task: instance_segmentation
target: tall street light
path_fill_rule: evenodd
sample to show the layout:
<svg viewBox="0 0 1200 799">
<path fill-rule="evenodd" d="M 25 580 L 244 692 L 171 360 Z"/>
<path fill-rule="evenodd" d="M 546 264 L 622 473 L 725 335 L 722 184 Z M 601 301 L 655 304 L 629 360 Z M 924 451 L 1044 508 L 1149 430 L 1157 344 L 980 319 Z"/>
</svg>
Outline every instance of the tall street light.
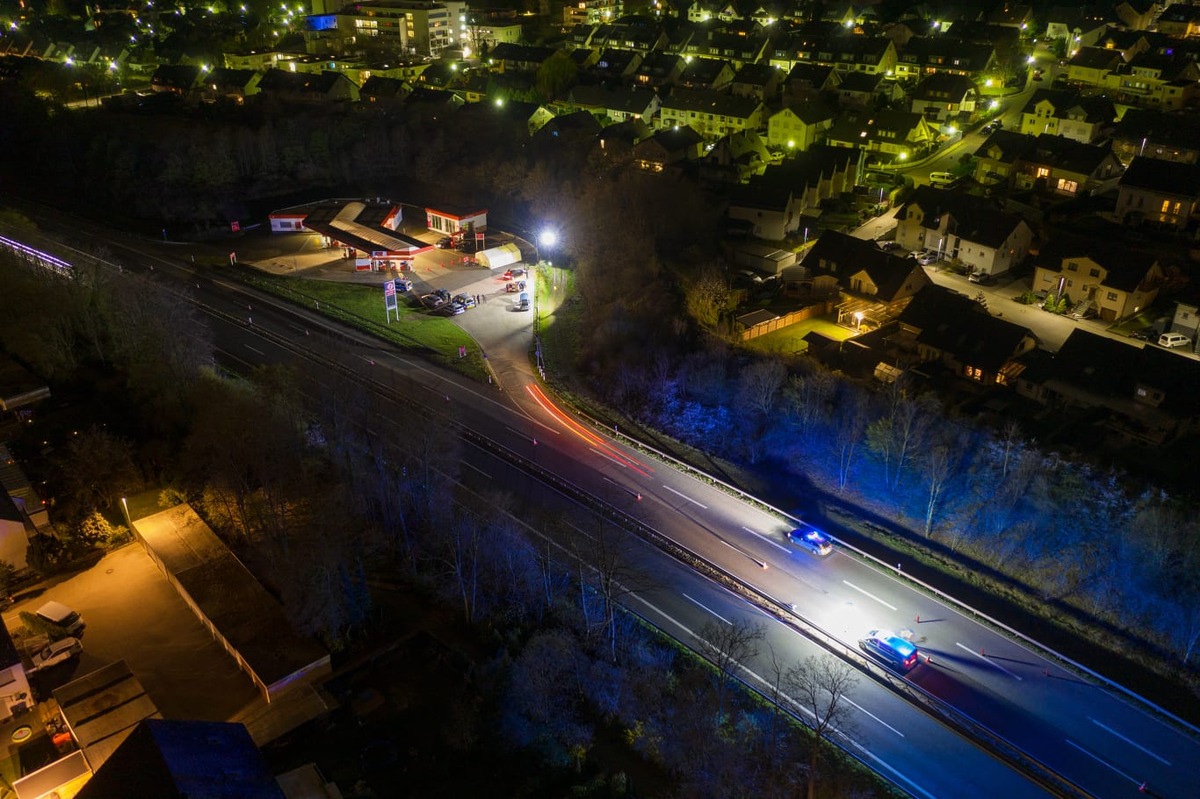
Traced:
<svg viewBox="0 0 1200 799">
<path fill-rule="evenodd" d="M 545 230 L 538 234 L 537 239 L 534 243 L 535 245 L 535 255 L 537 260 L 537 264 L 541 265 L 540 250 L 540 246 L 551 247 L 557 242 L 557 234 L 552 230 Z"/>
</svg>

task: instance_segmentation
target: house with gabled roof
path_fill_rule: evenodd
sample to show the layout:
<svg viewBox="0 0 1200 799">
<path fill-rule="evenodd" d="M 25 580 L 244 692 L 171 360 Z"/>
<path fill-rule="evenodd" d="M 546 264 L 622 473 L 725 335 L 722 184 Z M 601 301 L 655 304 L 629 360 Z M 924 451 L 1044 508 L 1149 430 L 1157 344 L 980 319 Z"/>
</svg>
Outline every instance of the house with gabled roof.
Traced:
<svg viewBox="0 0 1200 799">
<path fill-rule="evenodd" d="M 180 96 L 186 96 L 199 86 L 203 74 L 200 66 L 186 65 L 175 65 L 161 64 L 155 70 L 151 77 L 150 84 L 152 91 L 176 94 Z"/>
<path fill-rule="evenodd" d="M 796 63 L 790 70 L 785 81 L 785 91 L 788 96 L 796 100 L 810 100 L 820 96 L 826 95 L 836 90 L 841 81 L 841 77 L 832 66 L 807 63 Z"/>
<path fill-rule="evenodd" d="M 501 42 L 496 45 L 488 55 L 488 60 L 494 70 L 502 72 L 513 71 L 534 72 L 547 60 L 559 52 L 553 48 L 527 45 L 506 42 Z"/>
<path fill-rule="evenodd" d="M 1118 50 L 1101 47 L 1082 47 L 1068 60 L 1067 79 L 1074 83 L 1096 86 L 1103 86 L 1104 79 L 1108 74 L 1115 71 L 1126 62 L 1123 53 Z"/>
<path fill-rule="evenodd" d="M 862 148 L 886 158 L 897 160 L 910 160 L 926 152 L 936 138 L 936 133 L 922 115 L 903 111 L 875 111 L 853 110 L 844 113 L 829 130 L 826 137 L 828 143 L 834 146 Z"/>
<path fill-rule="evenodd" d="M 879 74 L 858 72 L 843 75 L 836 91 L 839 105 L 848 108 L 864 108 L 889 104 L 904 98 L 904 92 L 895 80 Z"/>
<path fill-rule="evenodd" d="M 1123 169 L 1110 144 L 1086 144 L 1060 136 L 1044 134 L 1033 136 L 1010 131 L 999 130 L 992 133 L 976 152 L 977 161 L 975 177 L 980 183 L 991 184 L 1006 183 L 1020 189 L 1041 189 L 1052 193 L 1071 196 L 1081 196 L 1100 193 L 1115 188 Z"/>
<path fill-rule="evenodd" d="M 254 70 L 239 70 L 220 67 L 212 69 L 203 79 L 198 91 L 202 99 L 212 101 L 222 98 L 242 105 L 247 97 L 258 93 L 258 85 L 262 77 L 262 73 Z"/>
<path fill-rule="evenodd" d="M 880 249 L 873 241 L 826 229 L 805 255 L 801 265 L 808 271 L 813 297 L 827 297 L 840 292 L 844 295 L 839 303 L 839 322 L 855 319 L 877 328 L 899 315 L 918 293 L 933 284 L 924 270 L 914 259 L 896 256 Z"/>
<path fill-rule="evenodd" d="M 700 161 L 698 174 L 701 180 L 714 183 L 732 183 L 745 184 L 752 176 L 761 174 L 769 163 L 774 160 L 765 143 L 756 130 L 744 130 L 731 133 L 722 137 L 712 144 Z"/>
<path fill-rule="evenodd" d="M 704 138 L 695 130 L 686 124 L 659 130 L 650 137 L 635 144 L 632 153 L 634 165 L 643 170 L 651 172 L 662 172 L 670 168 L 696 161 L 701 157 L 704 147 Z"/>
<path fill-rule="evenodd" d="M 739 96 L 756 98 L 765 103 L 773 103 L 779 95 L 783 73 L 778 68 L 765 64 L 746 64 L 735 74 L 730 84 L 730 93 Z"/>
<path fill-rule="evenodd" d="M 832 106 L 822 102 L 800 102 L 792 101 L 769 117 L 767 123 L 767 145 L 788 154 L 804 151 L 823 139 L 837 117 L 837 113 Z"/>
<path fill-rule="evenodd" d="M 968 117 L 975 113 L 978 96 L 978 91 L 973 80 L 964 76 L 946 73 L 936 73 L 926 77 L 917 84 L 911 95 L 911 111 L 942 122 L 962 116 Z"/>
<path fill-rule="evenodd" d="M 1100 139 L 1110 131 L 1116 118 L 1116 110 L 1111 101 L 1102 96 L 1083 96 L 1077 92 L 1068 90 L 1036 89 L 1022 110 L 1020 132 L 1033 135 L 1045 133 L 1062 136 L 1086 143 Z"/>
<path fill-rule="evenodd" d="M 732 64 L 735 71 L 746 64 L 756 63 L 764 58 L 769 42 L 768 37 L 762 32 L 742 34 L 730 32 L 725 27 L 707 29 L 707 36 L 694 36 L 685 48 L 684 55 L 691 55 L 695 57 L 727 60 Z"/>
<path fill-rule="evenodd" d="M 1078 328 L 1073 330 L 1058 351 L 1021 375 L 1018 392 L 1052 408 L 1106 410 L 1110 413 L 1102 422 L 1105 428 L 1130 440 L 1153 444 L 1163 444 L 1181 434 L 1194 430 L 1200 417 L 1200 362 L 1174 351 L 1151 345 L 1133 344 Z"/>
<path fill-rule="evenodd" d="M 727 61 L 719 59 L 701 58 L 686 60 L 684 68 L 677 82 L 680 87 L 692 90 L 722 90 L 730 85 L 735 74 L 733 66 Z"/>
<path fill-rule="evenodd" d="M 862 151 L 856 148 L 833 147 L 818 144 L 780 163 L 769 165 L 760 176 L 752 177 L 749 185 L 767 190 L 778 189 L 787 189 L 793 197 L 795 213 L 805 215 L 818 215 L 822 201 L 852 190 L 858 179 Z"/>
<path fill-rule="evenodd" d="M 774 241 L 782 241 L 797 230 L 800 217 L 794 206 L 794 198 L 791 190 L 785 187 L 757 185 L 739 185 L 731 192 L 726 212 L 728 219 L 738 227 L 747 231 L 756 238 Z"/>
<path fill-rule="evenodd" d="M 893 73 L 901 80 L 918 80 L 926 75 L 938 73 L 958 74 L 977 80 L 982 80 L 984 74 L 995 69 L 997 62 L 996 47 L 990 43 L 970 42 L 947 36 L 913 36 L 897 55 Z"/>
<path fill-rule="evenodd" d="M 397 107 L 401 106 L 410 89 L 404 81 L 394 78 L 378 76 L 371 76 L 362 86 L 359 93 L 360 101 L 367 104 L 382 108 Z"/>
<path fill-rule="evenodd" d="M 1197 84 L 1200 79 L 1200 69 L 1193 55 L 1181 52 L 1164 53 L 1156 52 L 1144 52 L 1136 55 L 1126 64 L 1121 64 L 1115 69 L 1103 76 L 1100 86 L 1113 94 L 1118 101 L 1144 107 L 1161 108 L 1165 110 L 1178 110 L 1190 105 L 1197 96 Z"/>
<path fill-rule="evenodd" d="M 577 111 L 559 115 L 548 121 L 531 136 L 532 140 L 540 146 L 554 145 L 558 147 L 572 146 L 592 141 L 601 130 L 601 125 L 592 114 L 586 111 Z"/>
<path fill-rule="evenodd" d="M 1116 216 L 1126 225 L 1149 223 L 1179 230 L 1185 229 L 1200 212 L 1200 165 L 1177 163 L 1147 157 L 1134 157 L 1119 182 Z"/>
<path fill-rule="evenodd" d="M 894 71 L 897 61 L 897 54 L 894 42 L 890 38 L 879 36 L 852 36 L 831 39 L 817 47 L 817 62 L 827 64 L 844 73 L 864 72 L 870 74 L 886 75 Z"/>
<path fill-rule="evenodd" d="M 1059 231 L 1047 244 L 1041 247 L 1035 259 L 1032 289 L 1059 300 L 1066 299 L 1073 307 L 1087 302 L 1101 319 L 1110 322 L 1125 318 L 1146 308 L 1154 301 L 1164 281 L 1164 271 L 1154 255 L 1126 248 L 1105 238 L 1081 236 Z"/>
<path fill-rule="evenodd" d="M 693 90 L 678 88 L 661 101 L 658 127 L 663 128 L 688 125 L 698 132 L 707 140 L 713 141 L 730 133 L 746 130 L 757 130 L 762 127 L 764 108 L 762 102 L 754 98 L 737 97 L 708 90 Z"/>
<path fill-rule="evenodd" d="M 1166 113 L 1160 110 L 1131 108 L 1126 110 L 1117 124 L 1113 137 L 1113 150 L 1120 160 L 1127 164 L 1138 155 L 1183 163 L 1200 163 L 1200 114 Z"/>
<path fill-rule="evenodd" d="M 896 242 L 908 250 L 927 248 L 942 254 L 945 260 L 961 265 L 970 273 L 989 275 L 1003 274 L 1022 263 L 1028 255 L 1033 241 L 1033 231 L 1021 216 L 1005 212 L 993 201 L 956 191 L 923 185 L 917 187 L 897 212 Z"/>
<path fill-rule="evenodd" d="M 570 90 L 566 103 L 571 110 L 585 110 L 593 114 L 602 125 L 625 121 L 629 119 L 641 119 L 650 123 L 657 113 L 659 105 L 659 95 L 650 89 L 632 87 L 612 89 L 603 86 L 587 85 L 577 85 Z"/>
<path fill-rule="evenodd" d="M 1157 18 L 1157 30 L 1164 35 L 1181 38 L 1200 36 L 1200 7 L 1188 4 L 1174 3 L 1166 7 Z"/>
<path fill-rule="evenodd" d="M 898 316 L 899 331 L 888 340 L 920 364 L 939 364 L 962 378 L 985 386 L 1014 384 L 1025 368 L 1020 358 L 1036 348 L 1038 340 L 1030 329 L 991 315 L 982 304 L 951 289 L 931 284 L 918 292 Z"/>
<path fill-rule="evenodd" d="M 1108 18 L 1102 9 L 1094 6 L 1070 5 L 1050 7 L 1043 17 L 1047 23 L 1045 39 L 1063 39 L 1068 45 L 1068 51 L 1072 51 L 1078 47 L 1093 46 L 1108 27 Z"/>
<path fill-rule="evenodd" d="M 258 85 L 260 97 L 289 102 L 328 102 L 359 101 L 359 87 L 343 73 L 334 71 L 324 71 L 318 74 L 313 74 L 282 69 L 271 69 L 263 76 Z"/>
<path fill-rule="evenodd" d="M 1157 20 L 1161 20 L 1162 5 L 1156 0 L 1118 0 L 1113 7 L 1118 19 L 1129 31 L 1144 31 L 1149 29 Z M 1162 29 L 1160 24 L 1159 31 L 1165 33 Z"/>
<path fill-rule="evenodd" d="M 677 54 L 658 51 L 647 54 L 635 71 L 633 81 L 635 85 L 652 89 L 664 89 L 676 84 L 683 73 L 686 63 L 683 57 Z"/>
</svg>

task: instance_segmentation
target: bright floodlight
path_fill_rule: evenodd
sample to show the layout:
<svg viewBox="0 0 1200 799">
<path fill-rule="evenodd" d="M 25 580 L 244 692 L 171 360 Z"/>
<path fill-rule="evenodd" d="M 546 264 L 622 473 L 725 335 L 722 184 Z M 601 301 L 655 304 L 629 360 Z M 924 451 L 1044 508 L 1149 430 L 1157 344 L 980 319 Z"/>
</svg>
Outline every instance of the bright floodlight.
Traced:
<svg viewBox="0 0 1200 799">
<path fill-rule="evenodd" d="M 551 230 L 547 230 L 539 233 L 539 246 L 552 246 L 556 243 L 557 237 L 555 232 Z"/>
</svg>

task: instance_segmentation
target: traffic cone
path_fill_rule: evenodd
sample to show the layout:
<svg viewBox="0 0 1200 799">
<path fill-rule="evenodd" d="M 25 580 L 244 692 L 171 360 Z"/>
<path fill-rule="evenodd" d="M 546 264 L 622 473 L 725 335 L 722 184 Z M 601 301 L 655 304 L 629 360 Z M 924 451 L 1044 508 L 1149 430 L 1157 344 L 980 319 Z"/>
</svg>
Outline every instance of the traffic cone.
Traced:
<svg viewBox="0 0 1200 799">
<path fill-rule="evenodd" d="M 915 618 L 915 622 L 916 624 L 920 624 L 921 623 L 919 613 Z"/>
</svg>

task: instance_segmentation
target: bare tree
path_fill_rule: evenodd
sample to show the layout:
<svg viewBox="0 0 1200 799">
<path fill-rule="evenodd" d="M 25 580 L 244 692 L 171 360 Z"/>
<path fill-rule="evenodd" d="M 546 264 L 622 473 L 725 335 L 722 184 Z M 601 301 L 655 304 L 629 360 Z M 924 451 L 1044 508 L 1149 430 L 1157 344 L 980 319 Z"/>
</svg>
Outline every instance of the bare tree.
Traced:
<svg viewBox="0 0 1200 799">
<path fill-rule="evenodd" d="M 728 307 L 730 290 L 728 282 L 714 263 L 702 268 L 699 275 L 684 288 L 684 300 L 687 313 L 703 326 L 709 328 L 715 328 L 719 322 L 721 313 Z"/>
<path fill-rule="evenodd" d="M 838 461 L 837 474 L 839 490 L 845 490 L 848 484 L 850 472 L 857 449 L 863 439 L 864 432 L 867 426 L 868 410 L 867 398 L 863 392 L 852 387 L 844 387 L 842 401 L 838 409 L 834 440 L 834 450 Z"/>
<path fill-rule="evenodd" d="M 655 585 L 635 564 L 634 541 L 627 532 L 601 520 L 596 520 L 586 531 L 575 527 L 572 545 L 578 564 L 581 609 L 587 627 L 600 629 L 607 639 L 612 661 L 617 662 L 619 630 L 617 611 L 622 600 L 631 595 L 651 589 Z M 593 591 L 601 600 L 601 616 L 598 623 L 592 624 L 589 597 Z"/>
<path fill-rule="evenodd" d="M 952 453 L 950 442 L 934 444 L 922 459 L 922 470 L 928 486 L 924 527 L 924 532 L 927 537 L 931 534 L 934 524 L 935 515 L 939 508 L 939 504 L 946 486 L 953 472 L 953 466 L 957 459 Z"/>
<path fill-rule="evenodd" d="M 817 768 L 823 741 L 831 731 L 845 731 L 852 707 L 845 701 L 845 696 L 857 683 L 857 677 L 851 666 L 827 653 L 820 656 L 809 656 L 788 669 L 784 678 L 786 690 L 796 704 L 808 717 L 814 738 L 809 754 L 807 789 L 808 799 L 814 799 L 816 794 Z"/>
<path fill-rule="evenodd" d="M 716 671 L 717 719 L 723 719 L 725 715 L 725 701 L 731 684 L 746 661 L 759 655 L 758 645 L 765 637 L 765 628 L 759 624 L 736 620 L 731 623 L 710 620 L 701 627 L 698 634 L 698 649 L 713 665 Z"/>
<path fill-rule="evenodd" d="M 787 376 L 787 372 L 782 363 L 772 360 L 759 360 L 746 367 L 739 376 L 737 394 L 738 405 L 755 414 L 766 417 L 774 407 L 779 391 Z"/>
</svg>

